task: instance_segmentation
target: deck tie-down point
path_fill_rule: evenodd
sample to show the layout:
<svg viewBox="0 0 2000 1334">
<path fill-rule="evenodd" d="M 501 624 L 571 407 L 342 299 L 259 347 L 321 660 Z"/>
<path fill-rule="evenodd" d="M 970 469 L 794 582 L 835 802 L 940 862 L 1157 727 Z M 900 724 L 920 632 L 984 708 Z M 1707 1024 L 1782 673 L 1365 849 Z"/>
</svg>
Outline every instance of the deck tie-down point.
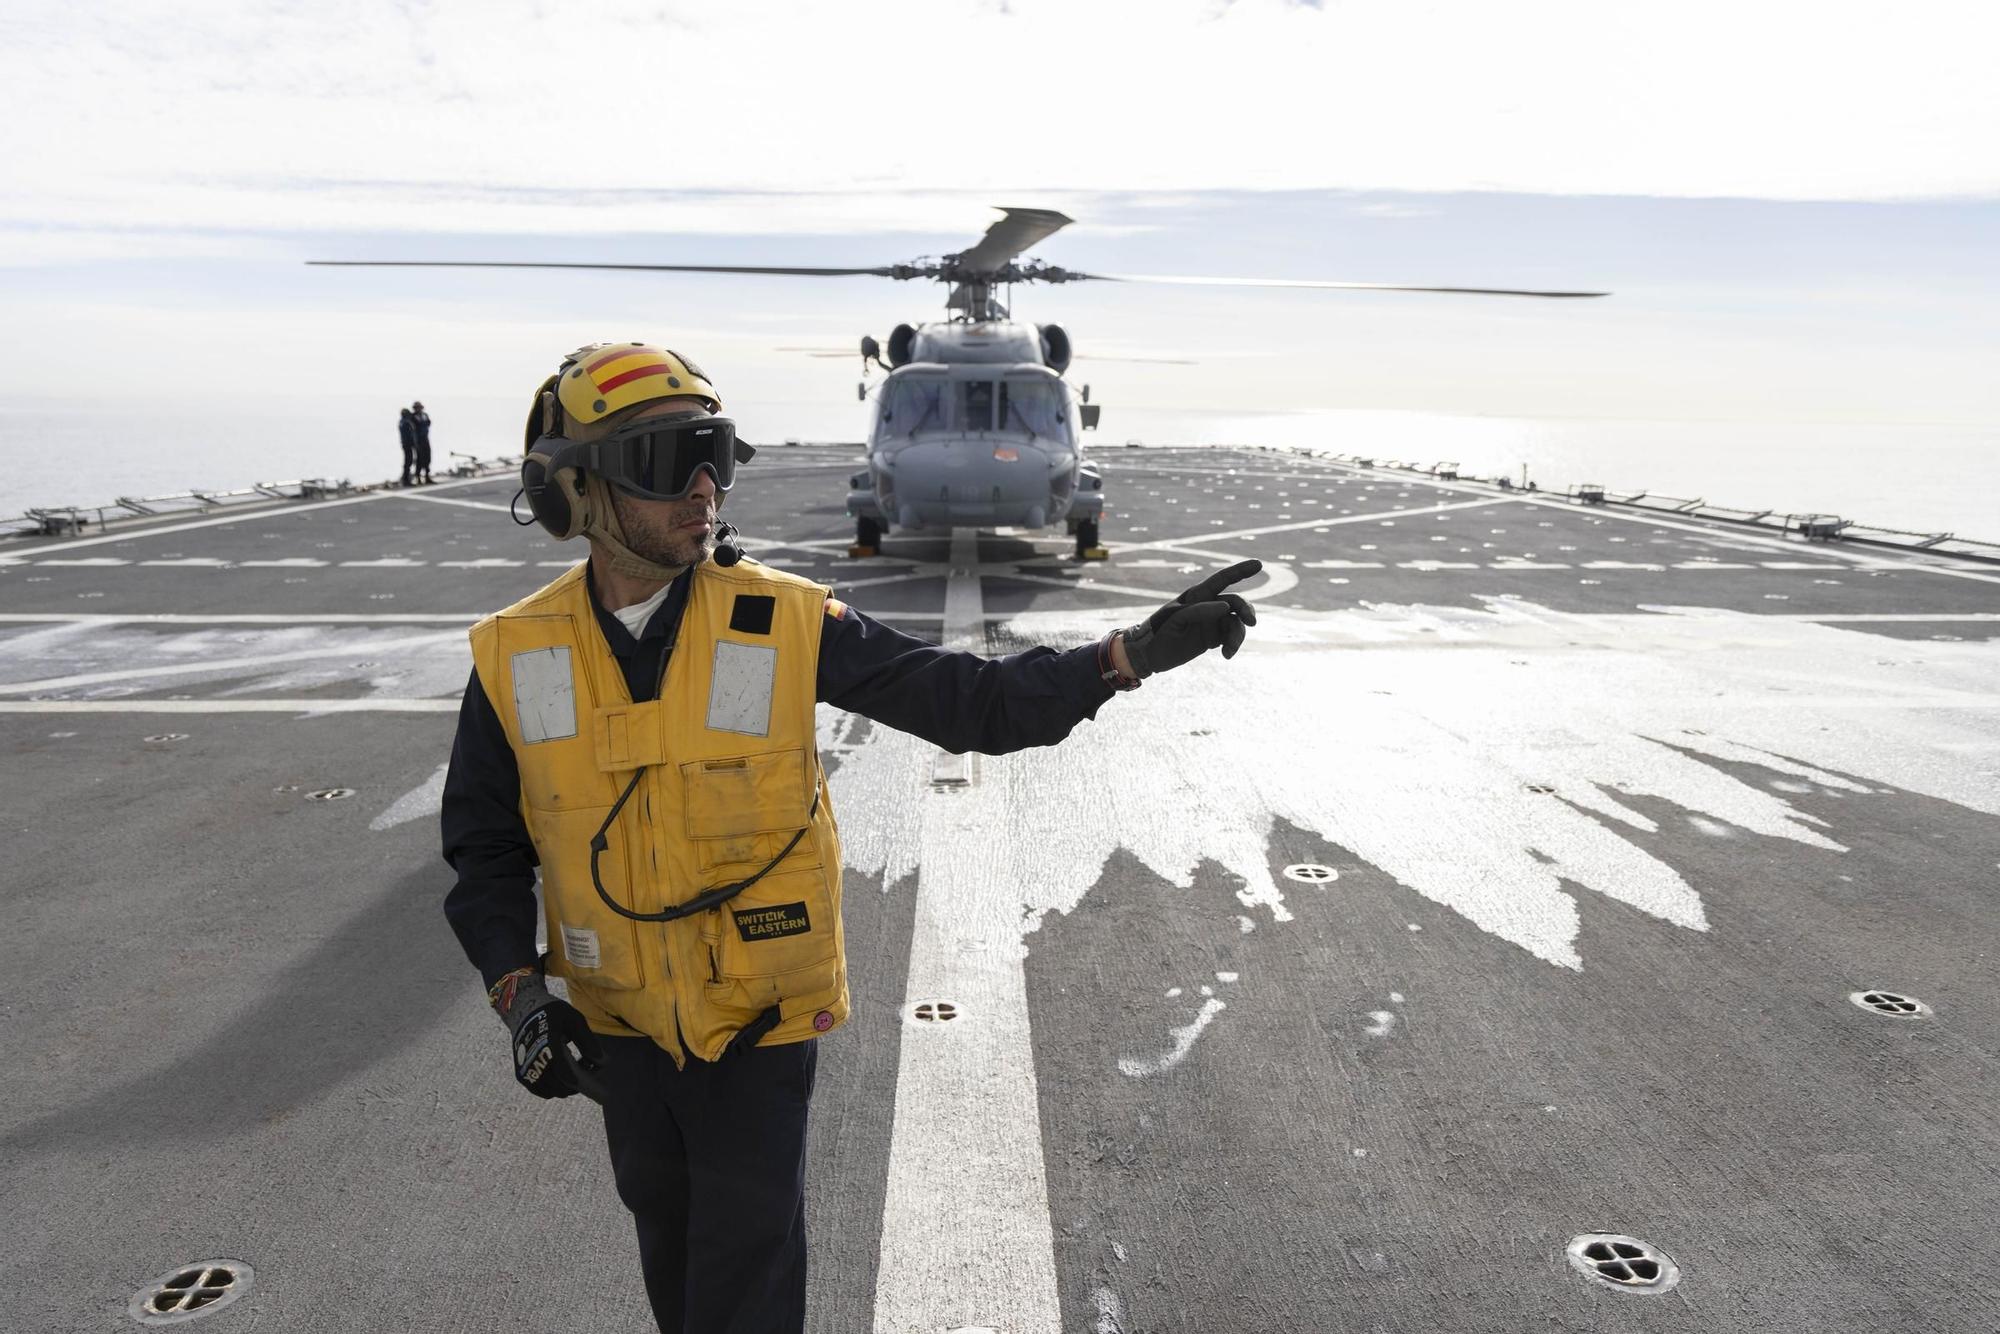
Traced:
<svg viewBox="0 0 2000 1334">
<path fill-rule="evenodd" d="M 1621 1234 L 1581 1234 L 1571 1240 L 1565 1252 L 1569 1263 L 1580 1272 L 1600 1283 L 1623 1290 L 1652 1294 L 1663 1293 L 1677 1284 L 1681 1275 L 1677 1264 L 1662 1251 L 1642 1240 Z"/>
<path fill-rule="evenodd" d="M 213 1259 L 179 1267 L 153 1280 L 132 1297 L 127 1312 L 141 1323 L 154 1325 L 177 1324 L 206 1315 L 240 1298 L 254 1282 L 254 1271 L 247 1263 L 232 1259 Z"/>
<path fill-rule="evenodd" d="M 1920 1000 L 1884 990 L 1877 989 L 1850 993 L 1849 998 L 1851 1002 L 1863 1008 L 1894 1017 L 1922 1017 L 1931 1013 L 1930 1008 Z"/>
</svg>

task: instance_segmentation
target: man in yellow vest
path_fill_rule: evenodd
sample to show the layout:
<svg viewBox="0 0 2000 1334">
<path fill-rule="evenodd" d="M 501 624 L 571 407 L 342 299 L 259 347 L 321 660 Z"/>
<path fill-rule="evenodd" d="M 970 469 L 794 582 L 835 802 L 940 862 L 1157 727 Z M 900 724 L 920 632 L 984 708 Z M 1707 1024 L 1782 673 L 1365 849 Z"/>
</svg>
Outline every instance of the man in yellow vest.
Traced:
<svg viewBox="0 0 2000 1334">
<path fill-rule="evenodd" d="M 1252 560 L 1217 573 L 1134 626 L 1067 653 L 1043 647 L 993 660 L 946 650 L 888 628 L 830 597 L 828 588 L 743 558 L 715 513 L 754 449 L 738 440 L 710 380 L 687 358 L 658 346 L 625 342 L 578 348 L 539 389 L 527 425 L 522 484 L 536 519 L 557 538 L 586 537 L 589 559 L 471 630 L 473 662 L 443 798 L 444 854 L 459 875 L 444 909 L 512 1039 L 516 1079 L 542 1098 L 585 1093 L 601 1103 L 618 1195 L 635 1216 L 645 1285 L 662 1332 L 792 1334 L 805 1324 L 804 1139 L 819 1037 L 845 1021 L 849 1006 L 841 921 L 841 851 L 830 796 L 815 744 L 815 705 L 822 700 L 959 751 L 995 753 L 1058 742 L 1115 693 L 1217 646 L 1233 657 L 1255 612 L 1227 587 L 1261 568 Z M 539 864 L 549 953 L 537 957 L 534 879 Z M 566 980 L 567 1002 L 548 990 L 547 973 Z"/>
</svg>

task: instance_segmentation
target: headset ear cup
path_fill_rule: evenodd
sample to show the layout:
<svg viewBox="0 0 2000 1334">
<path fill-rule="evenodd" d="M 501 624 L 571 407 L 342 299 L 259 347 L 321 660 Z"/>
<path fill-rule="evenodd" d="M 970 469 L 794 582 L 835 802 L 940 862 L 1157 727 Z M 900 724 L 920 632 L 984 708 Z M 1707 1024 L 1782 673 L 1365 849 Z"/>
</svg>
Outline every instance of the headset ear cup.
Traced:
<svg viewBox="0 0 2000 1334">
<path fill-rule="evenodd" d="M 563 495 L 565 508 L 570 517 L 569 531 L 564 534 L 565 539 L 580 535 L 591 520 L 591 506 L 585 487 L 585 476 L 581 470 L 574 468 L 560 468 L 555 471 L 553 485 Z"/>
<path fill-rule="evenodd" d="M 568 540 L 580 533 L 587 519 L 587 507 L 579 483 L 580 474 L 572 467 L 551 468 L 552 457 L 538 450 L 528 454 L 522 466 L 521 483 L 534 517 L 546 531 L 559 540 Z"/>
</svg>

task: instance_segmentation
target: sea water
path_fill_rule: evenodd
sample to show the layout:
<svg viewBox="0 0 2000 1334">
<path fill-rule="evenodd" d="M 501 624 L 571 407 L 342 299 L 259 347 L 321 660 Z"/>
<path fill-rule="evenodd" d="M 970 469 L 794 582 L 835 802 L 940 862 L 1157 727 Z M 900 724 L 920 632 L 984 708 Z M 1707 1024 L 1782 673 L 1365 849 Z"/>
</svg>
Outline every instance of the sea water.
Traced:
<svg viewBox="0 0 2000 1334">
<path fill-rule="evenodd" d="M 1485 417 L 1397 411 L 1338 410 L 1259 414 L 1150 409 L 1111 404 L 1086 447 L 1114 469 L 1125 443 L 1255 445 L 1320 449 L 1418 464 L 1455 463 L 1467 474 L 1531 479 L 1546 492 L 1588 482 L 1735 507 L 1789 513 L 1826 512 L 1876 526 L 2000 541 L 2000 426 L 1915 423 L 1668 421 Z M 395 404 L 333 397 L 292 400 L 282 406 L 157 402 L 77 410 L 55 403 L 18 400 L 0 407 L 0 447 L 14 464 L 0 475 L 0 515 L 12 516 L 31 506 L 99 506 L 114 500 L 308 478 L 373 483 L 396 477 L 402 468 Z M 457 455 L 518 457 L 524 410 L 512 397 L 430 400 L 434 473 L 442 475 Z M 732 403 L 744 439 L 774 446 L 790 439 L 859 442 L 865 423 L 857 405 Z M 1118 509 L 1114 479 L 1106 534 L 1115 534 Z"/>
</svg>

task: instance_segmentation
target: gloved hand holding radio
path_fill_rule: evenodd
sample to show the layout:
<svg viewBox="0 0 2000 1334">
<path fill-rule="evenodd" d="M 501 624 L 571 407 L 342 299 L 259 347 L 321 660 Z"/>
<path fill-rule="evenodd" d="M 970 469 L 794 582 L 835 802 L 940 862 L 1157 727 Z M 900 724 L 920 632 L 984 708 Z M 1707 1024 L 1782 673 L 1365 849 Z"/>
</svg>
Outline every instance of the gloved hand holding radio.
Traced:
<svg viewBox="0 0 2000 1334">
<path fill-rule="evenodd" d="M 1220 645 L 1224 658 L 1232 658 L 1245 640 L 1245 627 L 1256 624 L 1255 610 L 1242 596 L 1221 591 L 1262 571 L 1261 561 L 1251 558 L 1216 572 L 1152 614 L 1147 620 L 1122 632 L 1123 649 L 1134 673 L 1141 678 L 1182 665 Z"/>
<path fill-rule="evenodd" d="M 595 1074 L 603 1059 L 603 1048 L 579 1011 L 549 991 L 539 970 L 525 969 L 506 974 L 489 992 L 489 998 L 511 1033 L 516 1079 L 539 1098 L 562 1098 L 581 1092 L 602 1104 L 607 1093 Z"/>
</svg>

